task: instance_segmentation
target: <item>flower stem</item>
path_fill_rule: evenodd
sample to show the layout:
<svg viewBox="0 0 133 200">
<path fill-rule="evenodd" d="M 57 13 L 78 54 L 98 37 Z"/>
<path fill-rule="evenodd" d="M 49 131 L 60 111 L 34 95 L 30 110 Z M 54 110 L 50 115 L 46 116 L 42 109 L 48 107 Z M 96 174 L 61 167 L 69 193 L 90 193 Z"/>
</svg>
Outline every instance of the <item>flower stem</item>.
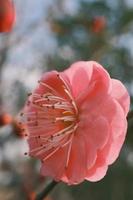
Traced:
<svg viewBox="0 0 133 200">
<path fill-rule="evenodd" d="M 53 181 L 47 185 L 36 197 L 35 200 L 43 200 L 52 190 L 58 183 L 59 182 Z"/>
</svg>

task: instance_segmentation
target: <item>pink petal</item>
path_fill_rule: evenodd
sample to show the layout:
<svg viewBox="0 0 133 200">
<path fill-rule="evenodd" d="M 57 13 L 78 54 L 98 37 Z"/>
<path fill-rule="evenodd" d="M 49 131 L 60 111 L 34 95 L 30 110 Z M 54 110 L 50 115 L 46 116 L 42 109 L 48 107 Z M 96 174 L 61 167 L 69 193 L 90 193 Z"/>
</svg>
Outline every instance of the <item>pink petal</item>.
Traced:
<svg viewBox="0 0 133 200">
<path fill-rule="evenodd" d="M 111 96 L 117 100 L 119 102 L 123 109 L 126 115 L 128 113 L 130 104 L 130 98 L 126 88 L 125 87 L 119 80 L 113 79 L 112 80 L 112 89 Z"/>
<path fill-rule="evenodd" d="M 93 70 L 93 66 L 91 62 L 80 61 L 78 62 L 77 62 L 71 65 L 70 68 L 69 68 L 62 73 L 63 74 L 67 77 L 69 81 L 72 88 L 72 90 L 74 97 L 76 97 L 87 88 L 89 87 L 89 83 L 91 79 L 91 77 Z"/>
<path fill-rule="evenodd" d="M 80 107 L 84 100 L 85 102 L 87 98 L 88 100 L 88 105 L 90 101 L 90 105 L 93 104 L 99 104 L 99 101 L 104 101 L 106 95 L 110 92 L 111 88 L 111 80 L 108 73 L 105 70 L 102 66 L 97 63 L 92 61 L 87 63 L 91 63 L 93 67 L 93 72 L 91 78 L 91 79 L 88 86 L 82 91 L 80 91 L 79 95 L 76 99 L 78 106 Z"/>
<path fill-rule="evenodd" d="M 116 107 L 116 111 L 115 109 L 116 112 L 112 120 L 111 121 L 110 126 L 111 124 L 111 130 L 113 138 L 112 136 L 112 138 L 115 140 L 115 138 L 119 137 L 122 133 L 122 132 L 126 133 L 127 127 L 127 122 L 125 114 L 122 108 L 119 103 L 115 100 L 113 100 Z"/>
<path fill-rule="evenodd" d="M 97 117 L 99 118 L 95 118 L 92 120 L 89 115 L 90 115 L 88 112 L 88 115 L 84 116 L 83 115 L 84 119 L 82 119 L 82 114 L 80 119 L 78 131 L 82 136 L 85 135 L 86 139 L 92 144 L 92 148 L 96 149 L 96 152 L 99 149 L 103 148 L 103 146 L 107 143 L 109 136 L 109 124 L 107 120 L 102 116 Z"/>
<path fill-rule="evenodd" d="M 85 179 L 92 182 L 98 181 L 102 179 L 106 174 L 108 167 L 107 166 L 103 166 L 101 167 L 96 167 L 89 171 L 88 172 Z"/>
<path fill-rule="evenodd" d="M 92 101 L 89 102 L 90 98 L 88 96 L 88 108 L 87 105 L 87 98 L 83 103 L 80 108 L 81 109 L 80 112 L 81 112 L 80 116 L 82 117 L 81 121 L 85 121 L 85 119 L 88 119 L 88 127 L 97 117 L 98 116 L 103 116 L 108 122 L 110 127 L 110 131 L 109 135 L 110 135 L 108 140 L 105 140 L 105 146 L 101 152 L 101 153 L 97 155 L 100 156 L 103 161 L 103 165 L 107 165 L 112 163 L 115 161 L 119 154 L 121 148 L 124 141 L 125 136 L 127 127 L 126 124 L 126 118 L 124 113 L 121 107 L 117 101 L 113 100 L 111 96 L 106 95 L 104 98 L 104 101 L 99 102 L 98 106 Z M 100 131 L 99 131 L 100 133 L 102 132 Z M 97 123 L 96 126 L 97 128 Z M 97 131 L 99 128 L 98 126 L 98 128 Z"/>
<path fill-rule="evenodd" d="M 87 165 L 87 160 L 86 158 L 87 154 L 85 146 L 85 140 L 84 142 L 82 138 L 80 142 L 79 143 L 78 137 L 75 137 L 72 145 L 72 149 L 71 151 L 70 158 L 67 170 L 66 171 L 66 175 L 69 181 L 69 184 L 77 184 L 83 181 L 86 173 Z"/>
<path fill-rule="evenodd" d="M 92 83 L 95 82 L 99 81 L 101 82 L 101 86 L 100 84 L 101 88 L 102 88 L 104 84 L 104 88 L 107 92 L 108 91 L 111 89 L 110 77 L 108 73 L 99 63 L 92 61 L 91 61 L 93 65 L 93 72 L 91 81 Z"/>
<path fill-rule="evenodd" d="M 109 165 L 113 163 L 118 157 L 120 152 L 125 139 L 126 132 L 121 132 L 121 135 L 114 139 L 116 140 L 113 140 L 111 136 L 108 142 L 99 155 L 101 158 L 102 160 L 102 157 L 105 161 L 105 163 Z"/>
<path fill-rule="evenodd" d="M 63 174 L 64 174 L 66 163 L 68 150 L 68 146 L 64 146 L 66 147 L 61 148 L 57 151 L 50 157 L 42 163 L 41 170 L 41 174 L 45 176 L 49 176 L 53 178 L 57 181 L 59 181 Z"/>
<path fill-rule="evenodd" d="M 91 122 L 93 122 L 98 116 L 102 116 L 107 120 L 111 127 L 113 127 L 113 135 L 115 138 L 118 134 L 119 136 L 119 131 L 121 134 L 121 130 L 123 130 L 125 122 L 125 118 L 126 118 L 120 105 L 113 99 L 108 95 L 103 96 L 103 99 L 101 99 L 97 97 L 96 100 L 90 97 L 92 96 L 90 94 L 80 106 L 80 111 L 79 109 L 80 115 L 80 121 L 84 121 L 86 118 Z"/>
<path fill-rule="evenodd" d="M 62 180 L 69 183 L 70 184 L 77 184 L 84 180 L 85 175 L 86 171 L 94 165 L 97 155 L 97 153 L 98 149 L 103 147 L 106 143 L 108 139 L 108 130 L 109 126 L 107 121 L 105 118 L 101 117 L 96 119 L 93 122 L 86 119 L 86 120 L 79 124 L 79 127 L 75 133 L 74 141 L 73 141 L 71 154 L 70 156 L 70 160 L 67 171 L 66 172 L 62 178 Z"/>
<path fill-rule="evenodd" d="M 78 183 L 82 181 L 86 176 L 84 176 L 85 171 L 81 171 L 83 170 L 82 167 L 84 167 L 86 170 L 87 171 L 94 165 L 96 158 L 98 149 L 103 147 L 106 143 L 108 139 L 108 131 L 109 127 L 108 123 L 106 119 L 102 117 L 98 118 L 93 121 L 93 123 L 88 121 L 88 124 L 84 123 L 81 125 L 80 123 L 80 128 L 77 130 L 78 132 L 81 136 L 82 137 L 77 139 L 79 140 L 75 142 L 78 147 L 74 146 L 73 148 L 75 148 L 75 155 L 79 155 L 79 160 L 74 161 L 73 160 L 73 157 L 71 157 L 71 162 L 73 161 L 75 163 L 72 163 L 71 169 L 70 169 L 68 165 L 68 170 L 72 170 L 71 171 L 71 174 L 69 171 L 69 177 L 68 175 L 63 177 L 62 180 L 69 183 L 70 184 Z M 98 167 L 100 168 L 95 167 L 95 169 L 93 168 L 91 175 L 87 174 L 87 178 L 85 179 L 89 178 L 89 180 L 93 180 L 93 182 L 96 178 L 98 180 L 104 176 L 107 169 L 107 167 Z M 79 148 L 80 144 L 80 143 L 83 139 L 83 137 L 86 142 L 84 145 L 86 145 L 86 152 L 87 152 L 86 156 L 87 162 L 85 166 L 82 166 L 83 164 L 82 158 L 86 155 L 82 155 L 83 151 L 83 147 L 82 149 Z M 79 176 L 83 176 L 82 179 L 76 180 L 76 177 L 81 177 Z M 74 180 L 72 179 L 72 175 L 73 175 L 75 174 Z M 73 166 L 73 170 L 72 168 Z M 94 172 L 94 176 L 93 174 Z"/>
<path fill-rule="evenodd" d="M 95 164 L 91 167 L 93 168 L 88 169 L 87 172 L 86 177 L 85 179 L 93 182 L 94 181 L 98 181 L 103 178 L 106 174 L 108 167 L 105 162 L 105 158 L 100 156 L 99 155 L 99 150 L 97 153 L 97 158 Z"/>
<path fill-rule="evenodd" d="M 108 144 L 109 146 L 104 149 L 104 151 L 108 150 L 108 153 L 106 159 L 106 163 L 110 165 L 111 164 L 117 159 L 119 155 L 123 144 L 125 139 L 125 133 L 123 132 L 120 136 L 116 138 L 116 140 L 112 142 L 110 138 L 110 142 Z"/>
<path fill-rule="evenodd" d="M 83 131 L 82 129 L 82 132 L 76 132 L 74 137 L 73 140 L 72 147 L 70 155 L 70 159 L 69 160 L 68 166 L 64 175 L 62 178 L 62 179 L 70 184 L 77 184 L 83 181 L 85 177 L 88 166 L 92 166 L 96 159 L 96 151 L 91 144 L 91 142 L 90 144 L 88 139 L 87 141 L 87 134 L 86 137 L 84 133 L 84 135 L 82 135 Z"/>
<path fill-rule="evenodd" d="M 122 146 L 124 142 L 127 129 L 127 123 L 126 118 L 122 109 L 120 105 L 116 102 L 115 102 L 117 106 L 116 114 L 114 118 L 111 123 L 110 136 L 108 141 L 104 148 L 100 151 L 102 152 L 98 155 L 105 159 L 106 164 L 112 164 L 117 158 L 120 152 Z"/>
</svg>

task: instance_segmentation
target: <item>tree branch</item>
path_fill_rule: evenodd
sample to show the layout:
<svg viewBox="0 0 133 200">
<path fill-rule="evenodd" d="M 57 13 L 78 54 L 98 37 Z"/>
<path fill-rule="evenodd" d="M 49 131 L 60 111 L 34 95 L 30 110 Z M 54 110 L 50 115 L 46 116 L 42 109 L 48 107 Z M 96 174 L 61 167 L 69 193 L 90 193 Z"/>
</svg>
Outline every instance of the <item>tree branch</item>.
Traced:
<svg viewBox="0 0 133 200">
<path fill-rule="evenodd" d="M 48 185 L 36 196 L 35 200 L 43 200 L 53 189 L 58 183 L 59 182 L 53 181 Z"/>
</svg>

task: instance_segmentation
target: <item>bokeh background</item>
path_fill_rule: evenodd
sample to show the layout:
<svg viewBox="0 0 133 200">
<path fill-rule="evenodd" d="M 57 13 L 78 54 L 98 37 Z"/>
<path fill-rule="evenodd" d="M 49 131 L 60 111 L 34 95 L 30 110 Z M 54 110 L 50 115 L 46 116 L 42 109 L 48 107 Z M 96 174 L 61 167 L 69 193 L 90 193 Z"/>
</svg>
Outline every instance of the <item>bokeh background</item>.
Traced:
<svg viewBox="0 0 133 200">
<path fill-rule="evenodd" d="M 49 182 L 50 178 L 44 178 L 39 175 L 39 168 L 41 163 L 24 155 L 27 150 L 27 144 L 23 137 L 20 125 L 17 121 L 17 117 L 22 108 L 27 97 L 27 93 L 32 91 L 43 72 L 54 69 L 61 71 L 77 60 L 94 60 L 100 62 L 108 71 L 112 77 L 119 79 L 126 85 L 131 96 L 131 109 L 133 101 L 133 0 L 25 0 L 14 0 L 16 11 L 16 21 L 12 33 L 0 33 L 0 200 L 33 200 L 34 192 L 41 190 L 45 183 Z M 104 179 L 96 183 L 91 183 L 86 181 L 77 186 L 68 186 L 62 183 L 57 186 L 46 200 L 124 200 L 133 200 L 133 120 L 130 120 L 126 139 L 119 158 L 109 169 L 107 174 Z"/>
</svg>

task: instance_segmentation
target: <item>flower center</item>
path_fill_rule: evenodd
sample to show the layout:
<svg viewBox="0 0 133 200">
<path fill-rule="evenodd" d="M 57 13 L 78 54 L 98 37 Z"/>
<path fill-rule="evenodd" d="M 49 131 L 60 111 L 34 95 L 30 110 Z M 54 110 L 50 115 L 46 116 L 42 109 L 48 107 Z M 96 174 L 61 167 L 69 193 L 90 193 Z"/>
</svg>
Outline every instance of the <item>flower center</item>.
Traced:
<svg viewBox="0 0 133 200">
<path fill-rule="evenodd" d="M 62 85 L 59 87 L 62 87 L 63 91 L 66 96 L 62 95 L 52 87 L 49 85 L 39 80 L 39 84 L 44 87 L 45 91 L 44 94 L 34 93 L 31 95 L 31 99 L 29 101 L 29 110 L 35 110 L 31 112 L 29 111 L 23 114 L 26 116 L 26 122 L 30 140 L 34 139 L 34 142 L 36 138 L 36 143 L 38 144 L 36 148 L 32 148 L 29 153 L 38 156 L 42 154 L 44 155 L 43 160 L 44 161 L 46 160 L 54 154 L 60 148 L 62 148 L 66 146 L 68 147 L 68 153 L 67 157 L 66 166 L 67 167 L 69 159 L 73 137 L 74 137 L 74 133 L 78 126 L 77 119 L 78 114 L 78 110 L 75 102 L 71 94 L 71 92 L 65 81 L 57 74 L 57 76 L 61 81 Z"/>
</svg>

